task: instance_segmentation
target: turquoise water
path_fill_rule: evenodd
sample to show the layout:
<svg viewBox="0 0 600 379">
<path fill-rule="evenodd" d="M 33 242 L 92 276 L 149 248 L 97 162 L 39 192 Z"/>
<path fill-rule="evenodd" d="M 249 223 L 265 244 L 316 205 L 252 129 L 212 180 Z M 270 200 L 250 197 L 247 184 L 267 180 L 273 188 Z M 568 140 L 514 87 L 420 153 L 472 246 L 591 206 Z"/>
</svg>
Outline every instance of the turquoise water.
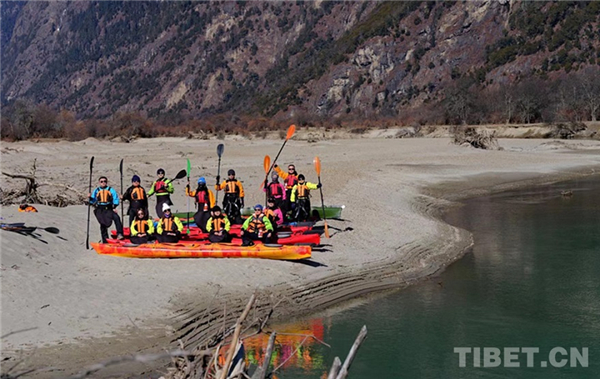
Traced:
<svg viewBox="0 0 600 379">
<path fill-rule="evenodd" d="M 289 359 L 275 375 L 280 378 L 317 378 L 326 373 L 335 356 L 344 358 L 362 325 L 367 325 L 369 332 L 350 370 L 351 378 L 600 378 L 600 177 L 538 189 L 517 191 L 466 201 L 465 206 L 451 211 L 445 218 L 447 222 L 466 229 L 474 233 L 475 245 L 473 250 L 438 276 L 396 293 L 370 301 L 330 316 L 303 320 L 287 329 L 314 333 L 330 344 L 330 348 L 313 341 L 296 350 L 300 340 L 282 342 L 277 348 L 275 359 L 277 364 Z M 459 367 L 459 354 L 454 352 L 455 347 L 485 348 L 534 347 L 540 350 L 533 357 L 533 367 L 528 367 L 527 353 L 519 353 L 515 359 L 521 367 L 504 367 L 507 355 L 500 367 L 475 367 L 472 354 L 467 356 L 466 367 Z M 579 355 L 585 355 L 583 348 L 588 348 L 588 367 L 582 367 L 582 359 L 573 361 L 579 367 L 570 367 L 570 361 L 576 354 L 563 356 L 561 350 L 555 357 L 559 362 L 566 358 L 566 367 L 555 367 L 549 356 L 555 347 L 576 348 Z M 565 198 L 559 194 L 566 189 L 573 191 L 573 197 Z M 482 352 L 480 366 L 484 364 Z"/>
</svg>

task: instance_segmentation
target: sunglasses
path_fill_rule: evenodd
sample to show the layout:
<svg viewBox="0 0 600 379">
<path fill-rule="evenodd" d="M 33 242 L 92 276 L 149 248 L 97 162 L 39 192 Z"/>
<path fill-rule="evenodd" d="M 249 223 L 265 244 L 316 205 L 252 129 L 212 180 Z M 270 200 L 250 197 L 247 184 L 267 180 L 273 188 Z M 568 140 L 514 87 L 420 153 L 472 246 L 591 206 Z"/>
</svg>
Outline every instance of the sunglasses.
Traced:
<svg viewBox="0 0 600 379">
<path fill-rule="evenodd" d="M 101 180 L 98 182 L 103 183 L 107 183 L 107 180 Z"/>
</svg>

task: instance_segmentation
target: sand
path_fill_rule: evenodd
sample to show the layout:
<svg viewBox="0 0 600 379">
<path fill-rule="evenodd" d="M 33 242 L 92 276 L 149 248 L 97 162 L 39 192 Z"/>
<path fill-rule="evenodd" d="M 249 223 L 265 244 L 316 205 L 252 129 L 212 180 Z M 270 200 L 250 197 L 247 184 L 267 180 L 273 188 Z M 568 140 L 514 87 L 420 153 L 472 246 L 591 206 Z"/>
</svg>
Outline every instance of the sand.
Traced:
<svg viewBox="0 0 600 379">
<path fill-rule="evenodd" d="M 64 208 L 37 206 L 39 213 L 19 213 L 16 206 L 1 207 L 2 222 L 24 222 L 28 225 L 60 228 L 59 236 L 40 231 L 43 241 L 4 231 L 0 231 L 1 327 L 2 341 L 3 367 L 24 358 L 23 367 L 57 367 L 40 377 L 63 377 L 76 369 L 116 355 L 172 347 L 172 340 L 179 338 L 189 346 L 200 341 L 217 326 L 204 322 L 226 314 L 230 320 L 254 291 L 259 295 L 257 313 L 278 302 L 275 315 L 281 318 L 311 312 L 372 291 L 401 287 L 438 272 L 461 256 L 472 243 L 470 234 L 439 221 L 440 210 L 464 197 L 593 174 L 600 168 L 600 141 L 566 141 L 501 139 L 501 151 L 486 151 L 452 145 L 448 138 L 393 139 L 389 130 L 356 138 L 322 140 L 312 143 L 302 140 L 308 133 L 301 131 L 288 143 L 279 160 L 282 165 L 293 162 L 309 181 L 317 182 L 312 158 L 321 157 L 323 189 L 326 204 L 346 204 L 342 220 L 329 220 L 332 239 L 324 240 L 325 250 L 313 253 L 314 265 L 253 259 L 131 259 L 103 256 L 85 248 L 87 207 L 81 204 Z M 108 175 L 109 184 L 119 189 L 119 160 L 124 159 L 126 189 L 133 174 L 141 175 L 143 187 L 149 188 L 159 166 L 172 176 L 186 167 L 186 157 L 192 161 L 192 181 L 203 175 L 212 184 L 217 170 L 216 145 L 225 143 L 221 172 L 234 168 L 245 186 L 247 206 L 265 201 L 259 186 L 264 178 L 263 159 L 266 153 L 274 157 L 283 141 L 275 139 L 255 140 L 229 138 L 224 141 L 161 138 L 136 140 L 130 143 L 103 141 L 2 143 L 2 171 L 12 173 L 27 171 L 36 157 L 39 179 L 69 185 L 87 194 L 90 156 L 94 155 L 94 186 L 99 175 Z M 185 179 L 175 183 L 174 210 L 186 211 Z M 100 241 L 99 226 L 92 214 L 90 241 Z M 24 182 L 3 177 L 2 189 L 20 187 Z M 318 192 L 313 194 L 313 203 L 320 203 Z"/>
</svg>

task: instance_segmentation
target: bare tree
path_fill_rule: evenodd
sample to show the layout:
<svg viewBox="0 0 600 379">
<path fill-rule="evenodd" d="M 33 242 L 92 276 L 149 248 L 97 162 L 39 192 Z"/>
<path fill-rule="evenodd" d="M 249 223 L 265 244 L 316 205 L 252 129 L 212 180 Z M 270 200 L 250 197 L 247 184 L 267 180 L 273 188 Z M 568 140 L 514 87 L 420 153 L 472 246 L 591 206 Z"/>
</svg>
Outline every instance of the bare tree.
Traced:
<svg viewBox="0 0 600 379">
<path fill-rule="evenodd" d="M 596 67 L 588 67 L 577 74 L 577 79 L 578 89 L 581 93 L 581 97 L 586 109 L 589 114 L 591 121 L 597 121 L 600 108 L 600 68 Z"/>
</svg>

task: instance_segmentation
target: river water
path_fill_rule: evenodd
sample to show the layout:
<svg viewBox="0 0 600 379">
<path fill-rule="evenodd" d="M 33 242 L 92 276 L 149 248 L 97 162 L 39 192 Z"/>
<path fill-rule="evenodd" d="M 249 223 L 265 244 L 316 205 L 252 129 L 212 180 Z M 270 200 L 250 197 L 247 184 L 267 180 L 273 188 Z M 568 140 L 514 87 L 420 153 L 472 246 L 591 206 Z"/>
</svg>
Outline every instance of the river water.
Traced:
<svg viewBox="0 0 600 379">
<path fill-rule="evenodd" d="M 281 365 L 274 376 L 282 379 L 317 378 L 325 376 L 335 356 L 344 359 L 362 325 L 367 325 L 368 335 L 350 369 L 351 378 L 600 378 L 600 178 L 589 178 L 540 188 L 516 191 L 465 201 L 464 206 L 450 211 L 445 217 L 446 222 L 473 232 L 475 248 L 440 275 L 398 292 L 364 301 L 342 311 L 281 326 L 275 329 L 290 334 L 279 336 L 273 360 L 274 367 Z M 261 362 L 266 338 L 249 342 L 250 362 Z M 331 349 L 312 338 L 305 340 L 299 334 L 312 334 L 330 344 Z M 573 192 L 571 197 L 560 196 L 565 189 Z M 462 368 L 459 358 L 466 357 Z"/>
</svg>

